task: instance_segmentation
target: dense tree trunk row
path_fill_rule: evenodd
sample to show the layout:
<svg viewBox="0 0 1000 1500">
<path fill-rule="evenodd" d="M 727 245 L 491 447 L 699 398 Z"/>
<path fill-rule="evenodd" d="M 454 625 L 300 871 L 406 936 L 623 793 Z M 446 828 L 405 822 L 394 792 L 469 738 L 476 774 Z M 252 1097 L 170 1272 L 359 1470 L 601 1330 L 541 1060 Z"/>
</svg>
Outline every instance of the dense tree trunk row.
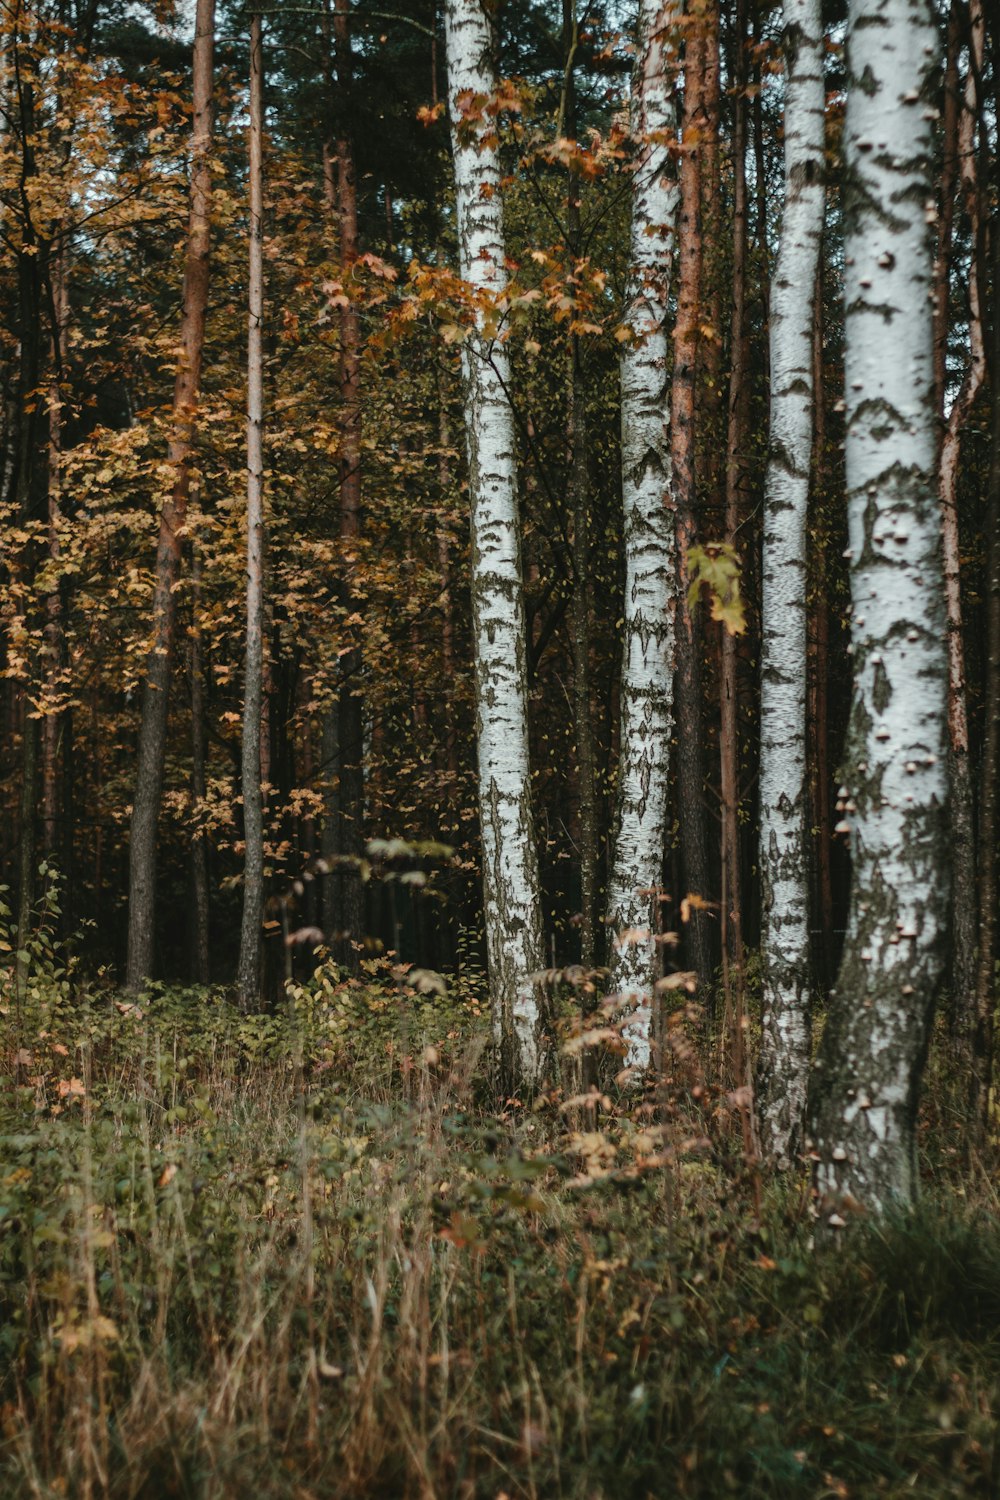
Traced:
<svg viewBox="0 0 1000 1500">
<path fill-rule="evenodd" d="M 633 1088 L 664 1079 L 660 1020 L 691 1024 L 742 1120 L 745 1150 L 782 1170 L 812 1165 L 829 1220 L 916 1194 L 916 1106 L 939 993 L 946 993 L 948 1075 L 981 1132 L 991 1109 L 996 962 L 1000 619 L 996 156 L 997 30 L 983 0 L 850 0 L 845 79 L 815 0 L 752 9 L 742 0 L 641 0 L 626 37 L 565 0 L 544 37 L 521 8 L 448 0 L 441 30 L 416 11 L 375 17 L 343 0 L 250 18 L 248 93 L 215 76 L 213 0 L 197 0 L 190 58 L 190 130 L 173 80 L 139 107 L 155 67 L 96 12 L 71 58 L 62 8 L 0 19 L 3 372 L 2 767 L 13 964 L 22 997 L 67 894 L 95 925 L 94 952 L 127 923 L 125 985 L 135 994 L 175 965 L 155 933 L 187 905 L 187 975 L 231 980 L 247 1010 L 273 999 L 264 905 L 273 896 L 309 937 L 280 967 L 346 984 L 403 980 L 409 965 L 460 969 L 471 994 L 483 960 L 504 1095 L 560 1088 L 565 986 L 579 1017 L 606 999 Z M 267 229 L 263 200 L 263 35 L 275 30 L 269 72 Z M 246 394 L 246 534 L 235 412 Z M 669 1016 L 672 985 L 701 1008 Z M 73 93 L 81 73 L 106 107 Z M 231 252 L 245 221 L 249 261 Z M 249 153 L 234 143 L 249 108 Z"/>
</svg>

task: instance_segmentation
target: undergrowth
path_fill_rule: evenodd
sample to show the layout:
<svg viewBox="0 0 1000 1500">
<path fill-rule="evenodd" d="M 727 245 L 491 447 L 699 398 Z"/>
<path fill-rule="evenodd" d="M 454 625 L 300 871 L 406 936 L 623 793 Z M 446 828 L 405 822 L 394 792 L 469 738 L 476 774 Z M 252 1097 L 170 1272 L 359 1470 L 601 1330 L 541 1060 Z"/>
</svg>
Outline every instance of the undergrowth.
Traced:
<svg viewBox="0 0 1000 1500">
<path fill-rule="evenodd" d="M 745 1168 L 732 1104 L 697 1079 L 680 1009 L 670 1081 L 652 1098 L 621 1103 L 577 1082 L 530 1110 L 511 1100 L 498 1112 L 483 1087 L 485 1026 L 474 995 L 421 994 L 402 972 L 348 983 L 327 970 L 281 1015 L 242 1018 L 211 992 L 156 992 L 138 1006 L 63 979 L 38 986 L 4 1016 L 0 1102 L 0 1492 L 6 1496 L 219 1497 L 302 1500 L 348 1497 L 721 1497 L 1000 1495 L 1000 1233 L 985 1194 L 930 1182 L 919 1214 L 852 1233 L 847 1243 L 813 1246 L 808 1185 L 761 1186 Z"/>
</svg>

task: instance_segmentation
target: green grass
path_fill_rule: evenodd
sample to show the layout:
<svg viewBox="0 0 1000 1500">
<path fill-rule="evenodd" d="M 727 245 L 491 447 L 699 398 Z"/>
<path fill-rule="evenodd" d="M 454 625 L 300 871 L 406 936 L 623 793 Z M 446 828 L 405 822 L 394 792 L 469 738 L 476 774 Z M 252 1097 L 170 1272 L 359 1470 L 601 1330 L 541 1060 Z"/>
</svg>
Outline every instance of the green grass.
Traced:
<svg viewBox="0 0 1000 1500">
<path fill-rule="evenodd" d="M 24 1017 L 5 1016 L 0 1066 L 0 1495 L 14 1497 L 471 1497 L 764 1497 L 1000 1495 L 1000 1231 L 973 1189 L 930 1185 L 919 1214 L 813 1249 L 807 1186 L 764 1186 L 761 1216 L 724 1095 L 706 1087 L 695 1103 L 687 1074 L 631 1112 L 487 1107 L 480 1026 L 472 1001 L 330 982 L 300 996 L 296 1017 L 238 1018 L 217 996 L 163 992 L 140 1010 L 122 1008 L 111 994 L 69 994 L 65 985 L 38 988 Z"/>
</svg>

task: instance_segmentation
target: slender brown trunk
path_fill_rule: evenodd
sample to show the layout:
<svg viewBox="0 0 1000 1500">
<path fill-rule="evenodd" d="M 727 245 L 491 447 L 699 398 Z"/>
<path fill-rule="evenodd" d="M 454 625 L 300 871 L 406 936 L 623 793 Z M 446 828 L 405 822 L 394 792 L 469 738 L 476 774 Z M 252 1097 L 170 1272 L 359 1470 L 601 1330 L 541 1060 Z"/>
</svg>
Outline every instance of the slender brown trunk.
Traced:
<svg viewBox="0 0 1000 1500">
<path fill-rule="evenodd" d="M 682 859 L 687 890 L 706 901 L 711 889 L 702 748 L 704 737 L 701 677 L 701 631 L 687 601 L 689 551 L 697 544 L 699 530 L 695 467 L 695 402 L 701 295 L 702 243 L 700 219 L 701 195 L 699 148 L 705 132 L 704 90 L 705 38 L 700 25 L 687 33 L 685 63 L 683 147 L 679 174 L 680 196 L 677 261 L 678 286 L 674 341 L 674 365 L 671 394 L 671 437 L 679 579 L 677 637 L 676 709 L 677 721 L 677 773 Z M 693 909 L 688 932 L 690 963 L 703 985 L 709 986 L 714 968 L 713 945 L 706 911 Z"/>
<path fill-rule="evenodd" d="M 451 487 L 451 435 L 448 417 L 446 384 L 441 363 L 436 363 L 438 411 L 438 508 L 436 518 L 436 537 L 440 590 L 442 662 L 446 689 L 444 709 L 446 764 L 453 794 L 458 773 L 457 742 L 452 692 L 455 679 L 454 619 L 451 579 L 451 532 L 449 524 L 448 504 Z"/>
<path fill-rule="evenodd" d="M 53 366 L 49 392 L 48 518 L 48 553 L 51 563 L 58 563 L 61 550 L 62 414 L 61 367 L 64 333 L 69 319 L 63 245 L 56 241 L 50 255 L 50 285 L 54 323 L 52 340 Z M 65 714 L 54 712 L 50 705 L 43 721 L 42 748 L 42 847 L 47 859 L 58 855 L 60 840 L 59 754 L 61 733 Z M 63 654 L 62 596 L 58 585 L 47 595 L 43 653 L 49 680 L 58 680 Z"/>
<path fill-rule="evenodd" d="M 724 1030 L 731 1036 L 734 1073 L 740 1084 L 746 1074 L 744 959 L 742 922 L 739 796 L 738 654 L 736 636 L 723 628 L 721 640 L 720 725 L 721 839 L 721 938 L 725 1000 Z M 746 0 L 738 0 L 736 9 L 735 82 L 733 153 L 734 207 L 733 211 L 731 349 L 725 477 L 725 539 L 730 546 L 736 545 L 748 476 L 749 414 L 748 347 L 745 300 L 747 239 L 746 148 Z"/>
<path fill-rule="evenodd" d="M 592 969 L 596 959 L 595 909 L 597 869 L 596 772 L 590 676 L 591 639 L 590 618 L 590 505 L 586 413 L 579 337 L 569 334 L 567 355 L 567 441 L 569 452 L 569 507 L 571 512 L 573 584 L 571 631 L 574 681 L 573 704 L 579 810 L 580 926 L 580 962 L 585 969 Z M 576 0 L 563 0 L 563 33 L 565 76 L 562 110 L 565 134 L 570 139 L 576 139 L 575 60 L 578 42 Z M 569 173 L 566 210 L 569 251 L 574 258 L 580 254 L 580 182 Z"/>
<path fill-rule="evenodd" d="M 807 742 L 810 751 L 812 824 L 816 830 L 814 860 L 817 914 L 820 927 L 820 940 L 816 957 L 820 982 L 818 987 L 825 993 L 835 980 L 832 927 L 833 895 L 831 858 L 832 836 L 829 759 L 829 614 L 827 568 L 828 535 L 822 509 L 826 485 L 826 416 L 823 344 L 823 267 L 821 254 L 815 294 L 813 327 L 814 437 L 813 501 L 817 520 L 811 531 L 812 559 L 812 625 L 810 647 L 809 722 L 811 729 Z"/>
<path fill-rule="evenodd" d="M 20 135 L 21 157 L 19 190 L 24 211 L 20 226 L 23 241 L 17 261 L 18 338 L 19 342 L 15 492 L 16 513 L 22 528 L 42 520 L 43 509 L 38 477 L 43 468 L 38 464 L 39 422 L 36 394 L 41 370 L 41 283 L 40 260 L 46 247 L 38 242 L 30 212 L 30 187 L 37 174 L 35 155 L 35 62 L 22 51 L 20 58 L 17 125 Z M 37 682 L 39 662 L 36 648 L 29 651 L 28 680 L 21 693 L 21 790 L 19 802 L 19 832 L 16 971 L 18 994 L 23 993 L 28 971 L 27 946 L 32 926 L 36 870 L 36 819 L 39 773 L 39 726 L 29 697 Z M 37 544 L 30 540 L 21 550 L 18 566 L 26 600 L 26 622 L 33 636 L 38 626 L 32 595 L 39 560 Z"/>
<path fill-rule="evenodd" d="M 972 1097 L 973 1117 L 980 1131 L 985 1127 L 991 1094 L 993 1054 L 993 1021 L 996 1002 L 996 958 L 998 803 L 1000 771 L 1000 316 L 993 312 L 989 372 L 991 387 L 990 457 L 984 534 L 987 540 L 985 688 L 985 707 L 981 769 L 979 836 L 981 856 L 978 878 L 978 956 L 976 976 L 976 1017 Z M 994 209 L 990 231 L 992 303 L 996 310 L 1000 288 L 1000 209 Z M 992 35 L 994 107 L 1000 107 L 1000 39 Z"/>
<path fill-rule="evenodd" d="M 173 428 L 167 456 L 174 475 L 172 492 L 161 510 L 155 570 L 152 645 L 145 667 L 129 855 L 129 915 L 126 983 L 135 992 L 150 978 L 153 971 L 157 834 L 164 766 L 169 688 L 175 641 L 175 590 L 180 572 L 203 354 L 210 265 L 211 169 L 215 0 L 197 0 L 193 62 L 193 122 L 191 142 L 191 194 L 184 276 L 183 311 L 173 401 Z"/>
<path fill-rule="evenodd" d="M 264 515 L 263 420 L 263 86 L 262 24 L 259 12 L 250 21 L 249 230 L 247 452 L 247 614 L 242 755 L 242 784 L 245 850 L 243 911 L 237 985 L 242 1009 L 249 1010 L 258 1004 L 261 986 L 261 933 L 264 899 L 263 812 L 261 750 L 262 735 L 264 602 L 263 591 Z"/>
<path fill-rule="evenodd" d="M 974 801 L 969 739 L 962 611 L 958 500 L 958 470 L 963 432 L 987 376 L 978 279 L 974 257 L 973 273 L 969 279 L 969 361 L 961 388 L 944 426 L 939 461 L 939 483 L 948 638 L 948 711 L 952 836 L 953 846 L 951 1012 L 963 1065 L 967 1065 L 974 1040 L 976 1006 L 976 875 Z M 941 218 L 948 221 L 939 238 L 935 280 L 935 372 L 939 416 L 944 416 L 950 265 L 956 165 L 974 246 L 979 238 L 979 200 L 975 130 L 977 111 L 975 78 L 981 74 L 983 58 L 983 19 L 979 0 L 971 0 L 970 65 L 962 97 L 958 101 L 953 56 L 959 46 L 959 22 L 954 5 L 949 23 L 949 65 L 945 75 L 944 176 Z"/>
<path fill-rule="evenodd" d="M 336 822 L 324 832 L 324 852 L 358 860 L 363 850 L 364 780 L 364 706 L 362 686 L 363 658 L 357 629 L 348 625 L 347 651 L 340 659 L 341 682 L 324 731 L 324 754 L 336 744 L 336 762 L 327 768 L 332 783 L 328 814 L 335 813 Z M 361 613 L 356 583 L 356 544 L 361 532 L 361 447 L 362 425 L 360 398 L 361 339 L 360 318 L 351 300 L 339 310 L 340 352 L 338 379 L 340 409 L 339 502 L 339 533 L 342 545 L 341 600 L 345 620 Z M 337 221 L 342 279 L 346 283 L 359 252 L 357 201 L 352 144 L 342 124 L 347 118 L 352 69 L 348 0 L 328 0 L 323 29 L 335 68 L 337 98 L 333 98 L 334 80 L 328 61 L 327 84 L 338 125 L 333 142 L 325 148 L 325 176 L 328 204 Z M 324 893 L 324 923 L 328 937 L 340 933 L 339 955 L 350 968 L 357 964 L 356 946 L 363 937 L 363 889 L 356 871 L 347 867 L 328 877 L 329 891 Z"/>
<path fill-rule="evenodd" d="M 207 844 L 202 824 L 207 787 L 204 688 L 200 611 L 201 607 L 201 563 L 200 552 L 196 542 L 192 549 L 192 619 L 188 663 L 191 722 L 191 805 L 190 866 L 191 886 L 190 969 L 192 982 L 206 986 L 210 981 L 210 918 Z"/>
<path fill-rule="evenodd" d="M 704 10 L 706 62 L 704 92 L 705 116 L 705 138 L 701 153 L 701 206 L 704 265 L 702 335 L 699 346 L 700 390 L 698 457 L 702 506 L 707 528 L 716 531 L 724 509 L 723 375 L 722 292 L 726 264 L 720 183 L 721 56 L 718 0 L 708 0 Z"/>
<path fill-rule="evenodd" d="M 317 927 L 319 918 L 317 885 L 313 874 L 313 866 L 319 851 L 316 820 L 311 811 L 305 811 L 302 817 L 299 846 L 304 860 L 305 871 L 302 915 L 306 926 Z M 298 708 L 298 720 L 300 727 L 300 748 L 301 784 L 307 788 L 313 788 L 316 773 L 313 736 L 314 728 L 308 705 L 312 690 L 310 681 L 303 675 Z"/>
</svg>

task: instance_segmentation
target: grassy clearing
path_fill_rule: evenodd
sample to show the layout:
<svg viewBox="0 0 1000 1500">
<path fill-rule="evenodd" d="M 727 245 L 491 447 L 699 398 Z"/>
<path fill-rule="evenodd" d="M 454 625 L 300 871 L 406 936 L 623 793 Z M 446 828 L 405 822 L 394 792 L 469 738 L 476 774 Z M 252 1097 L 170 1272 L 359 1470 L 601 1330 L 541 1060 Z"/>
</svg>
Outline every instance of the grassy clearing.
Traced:
<svg viewBox="0 0 1000 1500">
<path fill-rule="evenodd" d="M 0 1494 L 20 1496 L 490 1497 L 940 1496 L 1000 1494 L 1000 1229 L 967 1185 L 930 1186 L 920 1215 L 880 1230 L 858 1230 L 847 1248 L 812 1250 L 807 1190 L 766 1188 L 759 1216 L 727 1099 L 692 1082 L 693 1051 L 677 1046 L 671 1087 L 624 1114 L 602 1106 L 490 1112 L 478 1086 L 484 1039 L 474 1003 L 331 983 L 300 995 L 295 1017 L 240 1018 L 209 994 L 162 993 L 141 1009 L 57 985 L 35 990 L 26 1015 L 6 1015 L 0 1112 Z"/>
</svg>

